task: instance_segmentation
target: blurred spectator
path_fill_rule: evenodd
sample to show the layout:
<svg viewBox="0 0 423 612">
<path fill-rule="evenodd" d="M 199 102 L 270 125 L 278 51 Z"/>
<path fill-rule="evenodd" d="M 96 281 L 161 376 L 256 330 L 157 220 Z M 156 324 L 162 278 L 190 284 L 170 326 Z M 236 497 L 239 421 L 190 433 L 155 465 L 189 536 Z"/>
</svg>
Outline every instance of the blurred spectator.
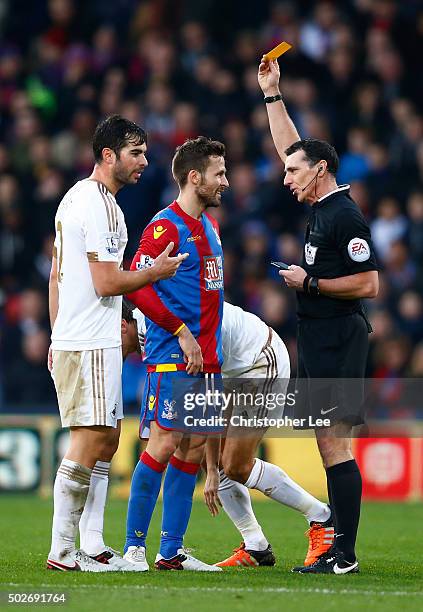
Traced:
<svg viewBox="0 0 423 612">
<path fill-rule="evenodd" d="M 423 122 L 420 116 L 412 112 L 403 118 L 391 140 L 391 154 L 393 165 L 402 171 L 415 173 L 416 167 L 416 158 L 419 145 L 423 137 Z"/>
<path fill-rule="evenodd" d="M 242 270 L 249 274 L 254 274 L 255 277 L 266 279 L 267 274 L 269 243 L 269 234 L 266 225 L 259 221 L 250 221 L 240 226 L 241 241 L 243 254 L 242 261 Z"/>
<path fill-rule="evenodd" d="M 32 333 L 41 328 L 48 329 L 47 318 L 48 317 L 46 300 L 42 292 L 37 289 L 29 288 L 24 290 L 16 296 L 16 301 L 12 307 L 7 313 L 7 317 L 10 324 L 6 331 L 4 344 L 6 351 L 13 352 L 13 344 L 19 345 L 19 338 L 27 334 Z"/>
<path fill-rule="evenodd" d="M 405 374 L 407 362 L 409 357 L 410 345 L 406 336 L 393 336 L 381 342 L 375 352 L 375 360 L 376 368 L 374 374 L 375 378 L 398 378 Z"/>
<path fill-rule="evenodd" d="M 185 102 L 181 102 L 175 106 L 173 113 L 174 120 L 173 133 L 171 139 L 171 145 L 172 149 L 184 143 L 186 140 L 197 136 L 199 131 L 198 128 L 198 116 L 197 111 L 194 105 Z"/>
<path fill-rule="evenodd" d="M 368 153 L 370 142 L 370 135 L 368 129 L 361 127 L 353 127 L 348 131 L 347 140 L 348 151 L 340 156 L 340 165 L 337 177 L 341 184 L 345 184 L 355 180 L 363 180 L 368 174 L 370 169 Z"/>
<path fill-rule="evenodd" d="M 380 87 L 376 80 L 370 81 L 362 81 L 354 88 L 355 92 L 351 117 L 351 122 L 355 125 L 360 125 L 369 129 L 376 130 L 379 137 L 384 136 L 389 116 L 385 107 L 382 102 Z"/>
<path fill-rule="evenodd" d="M 5 388 L 5 400 L 9 405 L 38 404 L 45 409 L 50 404 L 55 404 L 56 396 L 53 382 L 46 366 L 47 353 L 50 341 L 48 333 L 42 329 L 37 329 L 23 336 L 21 345 L 22 357 L 13 359 L 6 367 Z"/>
<path fill-rule="evenodd" d="M 334 29 L 339 17 L 335 3 L 328 1 L 323 1 L 316 4 L 312 20 L 306 22 L 301 30 L 301 48 L 304 53 L 315 60 L 322 61 L 326 59 L 335 41 L 335 36 Z"/>
<path fill-rule="evenodd" d="M 417 343 L 423 339 L 423 301 L 421 296 L 415 291 L 409 290 L 402 294 L 400 298 L 399 297 L 397 312 L 398 310 L 399 327 L 402 333 L 411 339 L 412 343 Z"/>
<path fill-rule="evenodd" d="M 203 23 L 198 22 L 191 21 L 184 24 L 181 31 L 182 54 L 181 59 L 183 67 L 188 72 L 192 72 L 195 68 L 200 58 L 210 54 L 213 50 L 210 42 L 208 33 Z"/>
<path fill-rule="evenodd" d="M 118 46 L 115 29 L 109 25 L 102 25 L 94 32 L 92 47 L 92 65 L 94 71 L 100 74 L 112 64 L 116 63 L 119 57 Z"/>
<path fill-rule="evenodd" d="M 395 331 L 395 324 L 393 319 L 388 310 L 381 310 L 376 311 L 371 315 L 370 320 L 373 330 L 372 334 L 370 337 L 371 344 L 382 340 L 392 335 Z"/>
<path fill-rule="evenodd" d="M 229 168 L 230 186 L 230 190 L 227 196 L 228 205 L 237 216 L 237 221 L 241 217 L 245 217 L 252 213 L 258 214 L 261 208 L 260 203 L 260 195 L 256 177 L 253 166 L 247 162 L 235 164 Z M 236 152 L 237 142 L 235 139 L 228 144 L 233 146 Z"/>
<path fill-rule="evenodd" d="M 366 180 L 366 185 L 368 189 L 371 200 L 375 202 L 381 199 L 387 193 L 401 193 L 402 191 L 392 171 L 390 164 L 390 159 L 388 147 L 379 142 L 374 142 L 369 145 L 368 151 L 369 171 Z"/>
<path fill-rule="evenodd" d="M 145 95 L 146 103 L 145 128 L 155 141 L 162 141 L 167 142 L 174 129 L 174 123 L 172 109 L 174 100 L 172 90 L 165 84 L 159 82 L 151 84 Z"/>
<path fill-rule="evenodd" d="M 42 251 L 36 255 L 34 262 L 34 269 L 33 284 L 41 290 L 46 290 L 49 280 L 51 267 L 54 242 L 54 233 L 45 235 L 42 246 Z"/>
<path fill-rule="evenodd" d="M 271 326 L 284 340 L 287 345 L 295 345 L 296 326 L 295 323 L 295 311 L 292 297 L 287 290 L 280 291 L 280 286 L 278 282 L 268 282 L 263 284 L 260 299 L 258 303 L 257 314 Z M 291 369 L 293 376 L 295 373 L 295 364 L 291 363 Z"/>
<path fill-rule="evenodd" d="M 385 262 L 386 266 L 386 270 L 391 284 L 395 291 L 400 292 L 411 287 L 416 279 L 417 270 L 416 263 L 411 259 L 408 248 L 404 242 L 398 241 L 391 242 L 391 248 L 387 254 Z"/>
<path fill-rule="evenodd" d="M 377 216 L 371 224 L 372 239 L 378 256 L 381 260 L 385 260 L 389 253 L 392 243 L 402 239 L 405 235 L 407 231 L 407 219 L 401 214 L 398 202 L 393 197 L 385 197 L 379 203 L 377 207 Z"/>
</svg>

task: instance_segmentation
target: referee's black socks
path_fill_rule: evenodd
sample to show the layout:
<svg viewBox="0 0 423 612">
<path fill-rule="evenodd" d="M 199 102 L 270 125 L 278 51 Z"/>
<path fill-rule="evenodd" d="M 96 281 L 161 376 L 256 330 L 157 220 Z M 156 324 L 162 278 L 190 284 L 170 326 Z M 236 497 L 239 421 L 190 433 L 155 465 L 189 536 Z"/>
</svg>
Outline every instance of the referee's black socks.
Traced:
<svg viewBox="0 0 423 612">
<path fill-rule="evenodd" d="M 361 498 L 362 490 L 362 481 L 360 471 L 354 459 L 330 467 L 326 469 L 328 489 L 334 521 L 336 536 L 335 547 L 344 554 L 346 561 L 351 562 L 355 561 L 355 545 L 360 515 Z"/>
</svg>

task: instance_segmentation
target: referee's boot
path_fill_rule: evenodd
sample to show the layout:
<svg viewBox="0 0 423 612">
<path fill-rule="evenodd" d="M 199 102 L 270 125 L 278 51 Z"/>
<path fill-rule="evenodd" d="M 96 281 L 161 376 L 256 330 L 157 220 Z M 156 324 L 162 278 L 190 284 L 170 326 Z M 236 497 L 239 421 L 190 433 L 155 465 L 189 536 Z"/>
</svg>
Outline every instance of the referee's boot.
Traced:
<svg viewBox="0 0 423 612">
<path fill-rule="evenodd" d="M 303 566 L 308 566 L 314 563 L 333 546 L 335 538 L 333 521 L 332 516 L 325 522 L 320 522 L 312 521 L 309 528 L 305 533 L 309 540 L 309 544 L 307 554 L 303 564 Z"/>
<path fill-rule="evenodd" d="M 334 548 L 332 548 L 311 565 L 298 568 L 293 568 L 293 572 L 304 574 L 331 574 L 340 575 L 350 573 L 359 573 L 359 567 L 358 560 L 351 562 L 346 561 L 342 552 L 338 551 Z"/>
</svg>

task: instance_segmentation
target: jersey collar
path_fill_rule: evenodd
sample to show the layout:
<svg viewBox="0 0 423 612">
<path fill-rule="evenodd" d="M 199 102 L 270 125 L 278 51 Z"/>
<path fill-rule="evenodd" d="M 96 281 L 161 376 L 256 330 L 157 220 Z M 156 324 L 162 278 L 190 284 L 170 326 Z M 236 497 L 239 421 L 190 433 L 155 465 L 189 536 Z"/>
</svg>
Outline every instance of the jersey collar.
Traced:
<svg viewBox="0 0 423 612">
<path fill-rule="evenodd" d="M 179 203 L 175 200 L 169 207 L 170 208 L 189 225 L 191 223 L 198 224 L 202 225 L 203 213 L 200 219 L 196 219 L 188 214 L 180 207 Z"/>
<path fill-rule="evenodd" d="M 85 179 L 81 179 L 84 180 L 91 181 L 96 183 L 104 188 L 106 192 L 106 195 L 111 195 L 109 196 L 115 197 L 110 191 L 104 183 L 96 179 L 95 179 L 88 177 Z"/>
<path fill-rule="evenodd" d="M 316 205 L 322 202 L 328 198 L 338 193 L 345 192 L 345 193 L 349 191 L 351 185 L 347 184 L 343 184 L 338 187 L 337 188 L 322 196 L 316 201 Z"/>
</svg>

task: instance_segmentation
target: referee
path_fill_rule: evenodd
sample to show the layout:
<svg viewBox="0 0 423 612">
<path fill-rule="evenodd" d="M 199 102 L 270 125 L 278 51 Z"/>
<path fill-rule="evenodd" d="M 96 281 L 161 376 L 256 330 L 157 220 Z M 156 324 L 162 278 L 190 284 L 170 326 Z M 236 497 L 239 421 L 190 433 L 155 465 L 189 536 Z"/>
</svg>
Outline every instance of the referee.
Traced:
<svg viewBox="0 0 423 612">
<path fill-rule="evenodd" d="M 310 566 L 293 568 L 300 573 L 344 574 L 359 571 L 355 548 L 360 512 L 362 484 L 360 472 L 352 454 L 351 439 L 352 427 L 363 422 L 361 410 L 363 384 L 368 348 L 368 334 L 371 330 L 361 306 L 361 298 L 374 298 L 378 292 L 378 274 L 369 228 L 358 207 L 350 197 L 348 185 L 337 186 L 336 177 L 339 162 L 335 149 L 327 142 L 311 139 L 301 140 L 284 106 L 279 89 L 279 69 L 277 61 L 261 61 L 257 78 L 265 97 L 271 133 L 277 150 L 285 166 L 284 185 L 288 187 L 299 202 L 312 205 L 306 231 L 302 266 L 291 265 L 288 270 L 280 272 L 289 288 L 296 289 L 298 306 L 298 399 L 295 417 L 302 418 L 305 427 L 314 428 L 318 446 L 326 472 L 328 495 L 333 514 L 336 536 L 334 546 Z M 326 419 L 329 426 L 316 425 L 317 418 Z"/>
</svg>

